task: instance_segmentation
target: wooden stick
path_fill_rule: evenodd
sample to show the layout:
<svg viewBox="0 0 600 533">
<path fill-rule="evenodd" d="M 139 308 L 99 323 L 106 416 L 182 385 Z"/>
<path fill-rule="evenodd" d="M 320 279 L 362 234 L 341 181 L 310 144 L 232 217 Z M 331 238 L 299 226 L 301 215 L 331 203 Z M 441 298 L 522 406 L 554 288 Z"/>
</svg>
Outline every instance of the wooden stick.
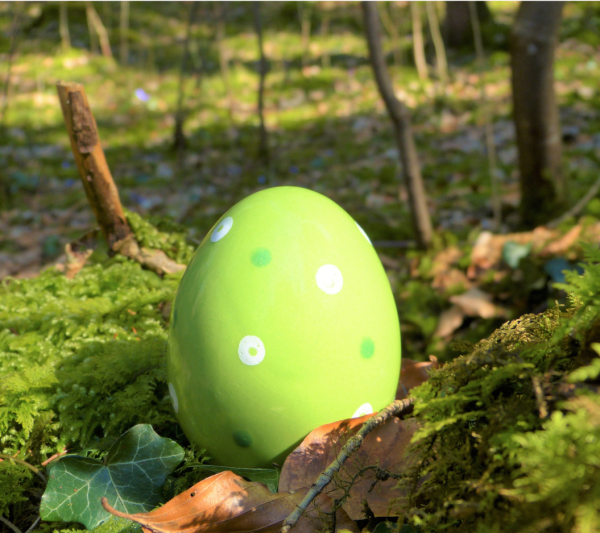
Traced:
<svg viewBox="0 0 600 533">
<path fill-rule="evenodd" d="M 86 195 L 110 249 L 138 262 L 149 269 L 161 274 L 172 273 L 185 269 L 185 265 L 179 265 L 169 258 L 160 250 L 151 250 L 140 247 L 125 217 L 117 189 L 109 169 L 100 141 L 97 126 L 89 105 L 83 85 L 72 82 L 57 82 L 57 90 L 66 126 L 75 160 Z"/>
<path fill-rule="evenodd" d="M 83 85 L 71 82 L 57 82 L 57 88 L 63 114 L 76 164 L 90 205 L 111 249 L 113 249 L 116 242 L 126 239 L 132 233 L 124 214 L 116 187 L 111 174 L 101 145 L 95 120 L 91 111 Z"/>
<path fill-rule="evenodd" d="M 384 423 L 389 417 L 396 416 L 407 415 L 411 413 L 414 407 L 414 398 L 405 398 L 407 399 L 394 401 L 375 416 L 366 421 L 358 432 L 346 442 L 342 449 L 336 458 L 321 474 L 317 480 L 311 487 L 303 500 L 289 516 L 284 521 L 280 533 L 289 533 L 290 529 L 297 523 L 302 514 L 310 504 L 327 486 L 333 478 L 334 474 L 338 472 L 344 463 L 362 444 L 366 435 L 376 428 Z"/>
</svg>

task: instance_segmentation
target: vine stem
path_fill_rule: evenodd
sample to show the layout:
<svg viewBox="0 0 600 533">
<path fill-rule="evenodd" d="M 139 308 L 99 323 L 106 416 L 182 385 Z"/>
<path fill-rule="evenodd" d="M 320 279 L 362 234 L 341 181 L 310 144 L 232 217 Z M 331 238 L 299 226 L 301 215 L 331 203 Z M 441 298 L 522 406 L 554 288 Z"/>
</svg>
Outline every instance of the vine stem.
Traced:
<svg viewBox="0 0 600 533">
<path fill-rule="evenodd" d="M 310 504 L 328 485 L 347 459 L 361 446 L 366 435 L 382 424 L 388 419 L 393 416 L 402 416 L 410 414 L 414 407 L 414 398 L 407 398 L 402 400 L 396 400 L 386 407 L 375 416 L 367 420 L 356 434 L 347 441 L 336 458 L 321 474 L 317 480 L 312 486 L 302 501 L 288 517 L 284 521 L 280 533 L 289 533 L 290 529 L 297 523 L 302 514 Z"/>
<path fill-rule="evenodd" d="M 4 523 L 5 525 L 11 529 L 16 533 L 22 533 L 22 531 L 15 525 L 7 519 L 0 515 L 0 521 Z"/>
<path fill-rule="evenodd" d="M 24 460 L 18 459 L 10 455 L 0 454 L 0 459 L 10 460 L 15 462 L 29 469 L 37 475 L 46 483 L 47 481 L 45 477 L 39 469 Z"/>
</svg>

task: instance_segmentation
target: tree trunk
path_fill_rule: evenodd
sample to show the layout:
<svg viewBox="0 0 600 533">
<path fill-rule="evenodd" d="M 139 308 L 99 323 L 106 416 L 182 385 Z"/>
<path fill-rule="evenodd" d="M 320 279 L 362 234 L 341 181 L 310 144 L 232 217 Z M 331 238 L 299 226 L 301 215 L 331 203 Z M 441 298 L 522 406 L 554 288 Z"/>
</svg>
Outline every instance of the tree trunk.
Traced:
<svg viewBox="0 0 600 533">
<path fill-rule="evenodd" d="M 409 207 L 411 214 L 417 242 L 419 246 L 425 248 L 431 244 L 432 236 L 432 227 L 429 212 L 427 206 L 427 199 L 421 175 L 418 157 L 412 134 L 408 112 L 406 108 L 396 97 L 387 70 L 381 44 L 381 32 L 376 3 L 361 1 L 364 17 L 365 27 L 371 63 L 378 88 L 394 127 L 397 145 L 409 199 Z"/>
<path fill-rule="evenodd" d="M 225 12 L 226 6 L 224 1 L 215 2 L 216 12 L 216 41 L 218 50 L 221 75 L 222 76 L 228 101 L 229 117 L 233 124 L 234 119 L 235 103 L 233 92 L 231 85 L 229 66 L 229 56 L 224 44 L 225 34 L 225 23 L 226 17 Z"/>
<path fill-rule="evenodd" d="M 468 1 L 446 1 L 446 17 L 444 25 L 447 46 L 450 48 L 458 48 L 466 46 L 470 47 L 473 43 L 473 36 L 471 19 L 469 9 Z M 482 24 L 492 20 L 491 13 L 485 1 L 477 1 L 476 4 L 479 20 Z"/>
<path fill-rule="evenodd" d="M 197 9 L 198 9 L 198 2 L 193 1 L 190 6 L 187 23 L 186 36 L 183 45 L 182 61 L 181 62 L 178 89 L 177 110 L 176 108 L 173 146 L 175 150 L 179 151 L 184 150 L 187 146 L 187 141 L 183 129 L 185 117 L 184 103 L 185 91 L 185 72 L 190 54 L 190 44 L 191 32 L 193 27 Z"/>
<path fill-rule="evenodd" d="M 61 40 L 62 47 L 63 51 L 67 51 L 71 48 L 70 35 L 69 31 L 68 22 L 67 2 L 61 0 L 59 10 L 59 25 Z"/>
<path fill-rule="evenodd" d="M 386 7 L 386 3 L 381 1 L 377 1 L 377 4 L 381 22 L 382 22 L 386 30 L 389 34 L 392 42 L 392 52 L 395 66 L 400 66 L 402 62 L 400 53 L 399 36 L 398 29 Z"/>
<path fill-rule="evenodd" d="M 321 59 L 322 63 L 322 67 L 324 70 L 330 68 L 331 62 L 330 55 L 329 51 L 327 47 L 326 39 L 329 33 L 330 15 L 328 11 L 325 11 L 322 18 L 320 31 L 321 35 L 322 45 Z"/>
<path fill-rule="evenodd" d="M 257 35 L 258 41 L 260 59 L 259 64 L 259 77 L 260 75 L 258 94 L 258 112 L 260 124 L 259 129 L 259 138 L 258 157 L 265 165 L 269 165 L 269 156 L 267 132 L 264 119 L 264 91 L 267 66 L 266 58 L 264 53 L 262 28 L 259 2 L 254 0 L 253 5 L 255 30 Z"/>
<path fill-rule="evenodd" d="M 6 76 L 2 96 L 2 100 L 0 108 L 0 134 L 4 134 L 6 114 L 10 98 L 12 75 L 12 67 L 17 47 L 17 38 L 19 27 L 19 19 L 23 8 L 21 2 L 13 2 L 13 19 L 11 27 L 10 47 L 8 59 L 6 67 Z"/>
<path fill-rule="evenodd" d="M 533 227 L 552 216 L 564 201 L 566 192 L 564 180 L 561 171 L 561 155 L 562 149 L 558 107 L 555 100 L 553 62 L 558 31 L 564 2 L 521 2 L 512 31 L 510 44 L 511 54 L 513 109 L 519 155 L 521 194 L 521 219 L 524 226 Z"/>
<path fill-rule="evenodd" d="M 88 21 L 91 27 L 90 32 L 92 28 L 98 37 L 103 56 L 109 58 L 113 58 L 107 31 L 102 22 L 100 17 L 94 7 L 91 1 L 86 1 L 86 10 Z"/>
<path fill-rule="evenodd" d="M 129 0 L 121 0 L 120 19 L 120 60 L 123 65 L 127 64 L 129 55 L 128 44 L 129 11 Z"/>
<path fill-rule="evenodd" d="M 484 123 L 484 131 L 490 177 L 491 191 L 491 200 L 493 215 L 493 227 L 494 231 L 498 231 L 501 224 L 501 202 L 496 171 L 497 165 L 496 151 L 493 132 L 493 123 L 490 110 L 487 99 L 485 76 L 485 68 L 486 64 L 480 25 L 475 1 L 470 1 L 469 6 L 475 45 L 477 62 L 480 78 L 480 90 L 481 106 Z"/>
<path fill-rule="evenodd" d="M 306 1 L 298 1 L 298 7 L 301 29 L 302 57 L 301 63 L 303 68 L 310 62 L 310 44 L 311 24 L 312 6 Z"/>
<path fill-rule="evenodd" d="M 426 4 L 429 26 L 435 50 L 438 73 L 439 78 L 443 85 L 446 85 L 448 81 L 448 68 L 446 55 L 437 15 L 436 6 L 435 1 L 428 1 Z"/>
<path fill-rule="evenodd" d="M 414 59 L 418 74 L 420 80 L 426 80 L 428 77 L 427 65 L 425 55 L 420 6 L 418 1 L 415 0 L 410 3 L 412 18 L 413 44 Z"/>
</svg>

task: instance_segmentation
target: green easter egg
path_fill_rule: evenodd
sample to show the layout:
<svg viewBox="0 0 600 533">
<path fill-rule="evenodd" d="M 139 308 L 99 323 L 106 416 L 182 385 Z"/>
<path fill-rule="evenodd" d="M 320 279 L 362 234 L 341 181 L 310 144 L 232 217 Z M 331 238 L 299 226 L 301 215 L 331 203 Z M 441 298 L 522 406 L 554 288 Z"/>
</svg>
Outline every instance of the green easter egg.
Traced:
<svg viewBox="0 0 600 533">
<path fill-rule="evenodd" d="M 281 465 L 287 454 L 314 428 L 327 423 L 376 412 L 394 400 L 400 369 L 400 331 L 396 306 L 385 271 L 365 232 L 342 208 L 321 194 L 297 187 L 276 187 L 253 194 L 232 207 L 208 233 L 193 257 L 181 281 L 174 303 L 169 335 L 168 364 L 169 391 L 179 423 L 190 441 L 202 446 L 217 464 L 244 467 L 270 467 L 274 461 Z"/>
</svg>

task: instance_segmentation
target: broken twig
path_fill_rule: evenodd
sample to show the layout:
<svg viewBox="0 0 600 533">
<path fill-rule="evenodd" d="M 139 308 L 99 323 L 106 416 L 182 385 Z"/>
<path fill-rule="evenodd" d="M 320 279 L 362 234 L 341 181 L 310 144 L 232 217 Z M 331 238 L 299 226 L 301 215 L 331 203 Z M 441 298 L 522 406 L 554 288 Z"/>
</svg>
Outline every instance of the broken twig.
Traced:
<svg viewBox="0 0 600 533">
<path fill-rule="evenodd" d="M 297 523 L 303 513 L 311 503 L 328 485 L 347 459 L 361 446 L 367 434 L 382 424 L 388 419 L 393 416 L 409 415 L 413 410 L 414 398 L 406 398 L 406 399 L 394 401 L 375 416 L 366 421 L 358 432 L 346 442 L 342 449 L 336 458 L 321 474 L 317 480 L 312 486 L 302 501 L 288 517 L 284 521 L 280 533 L 288 533 L 293 526 Z"/>
<path fill-rule="evenodd" d="M 147 268 L 160 274 L 177 272 L 186 268 L 171 259 L 161 250 L 141 248 L 126 219 L 119 197 L 118 191 L 111 174 L 100 141 L 97 126 L 89 105 L 83 85 L 71 82 L 57 82 L 57 90 L 73 153 L 86 195 L 110 249 L 140 263 Z"/>
</svg>

